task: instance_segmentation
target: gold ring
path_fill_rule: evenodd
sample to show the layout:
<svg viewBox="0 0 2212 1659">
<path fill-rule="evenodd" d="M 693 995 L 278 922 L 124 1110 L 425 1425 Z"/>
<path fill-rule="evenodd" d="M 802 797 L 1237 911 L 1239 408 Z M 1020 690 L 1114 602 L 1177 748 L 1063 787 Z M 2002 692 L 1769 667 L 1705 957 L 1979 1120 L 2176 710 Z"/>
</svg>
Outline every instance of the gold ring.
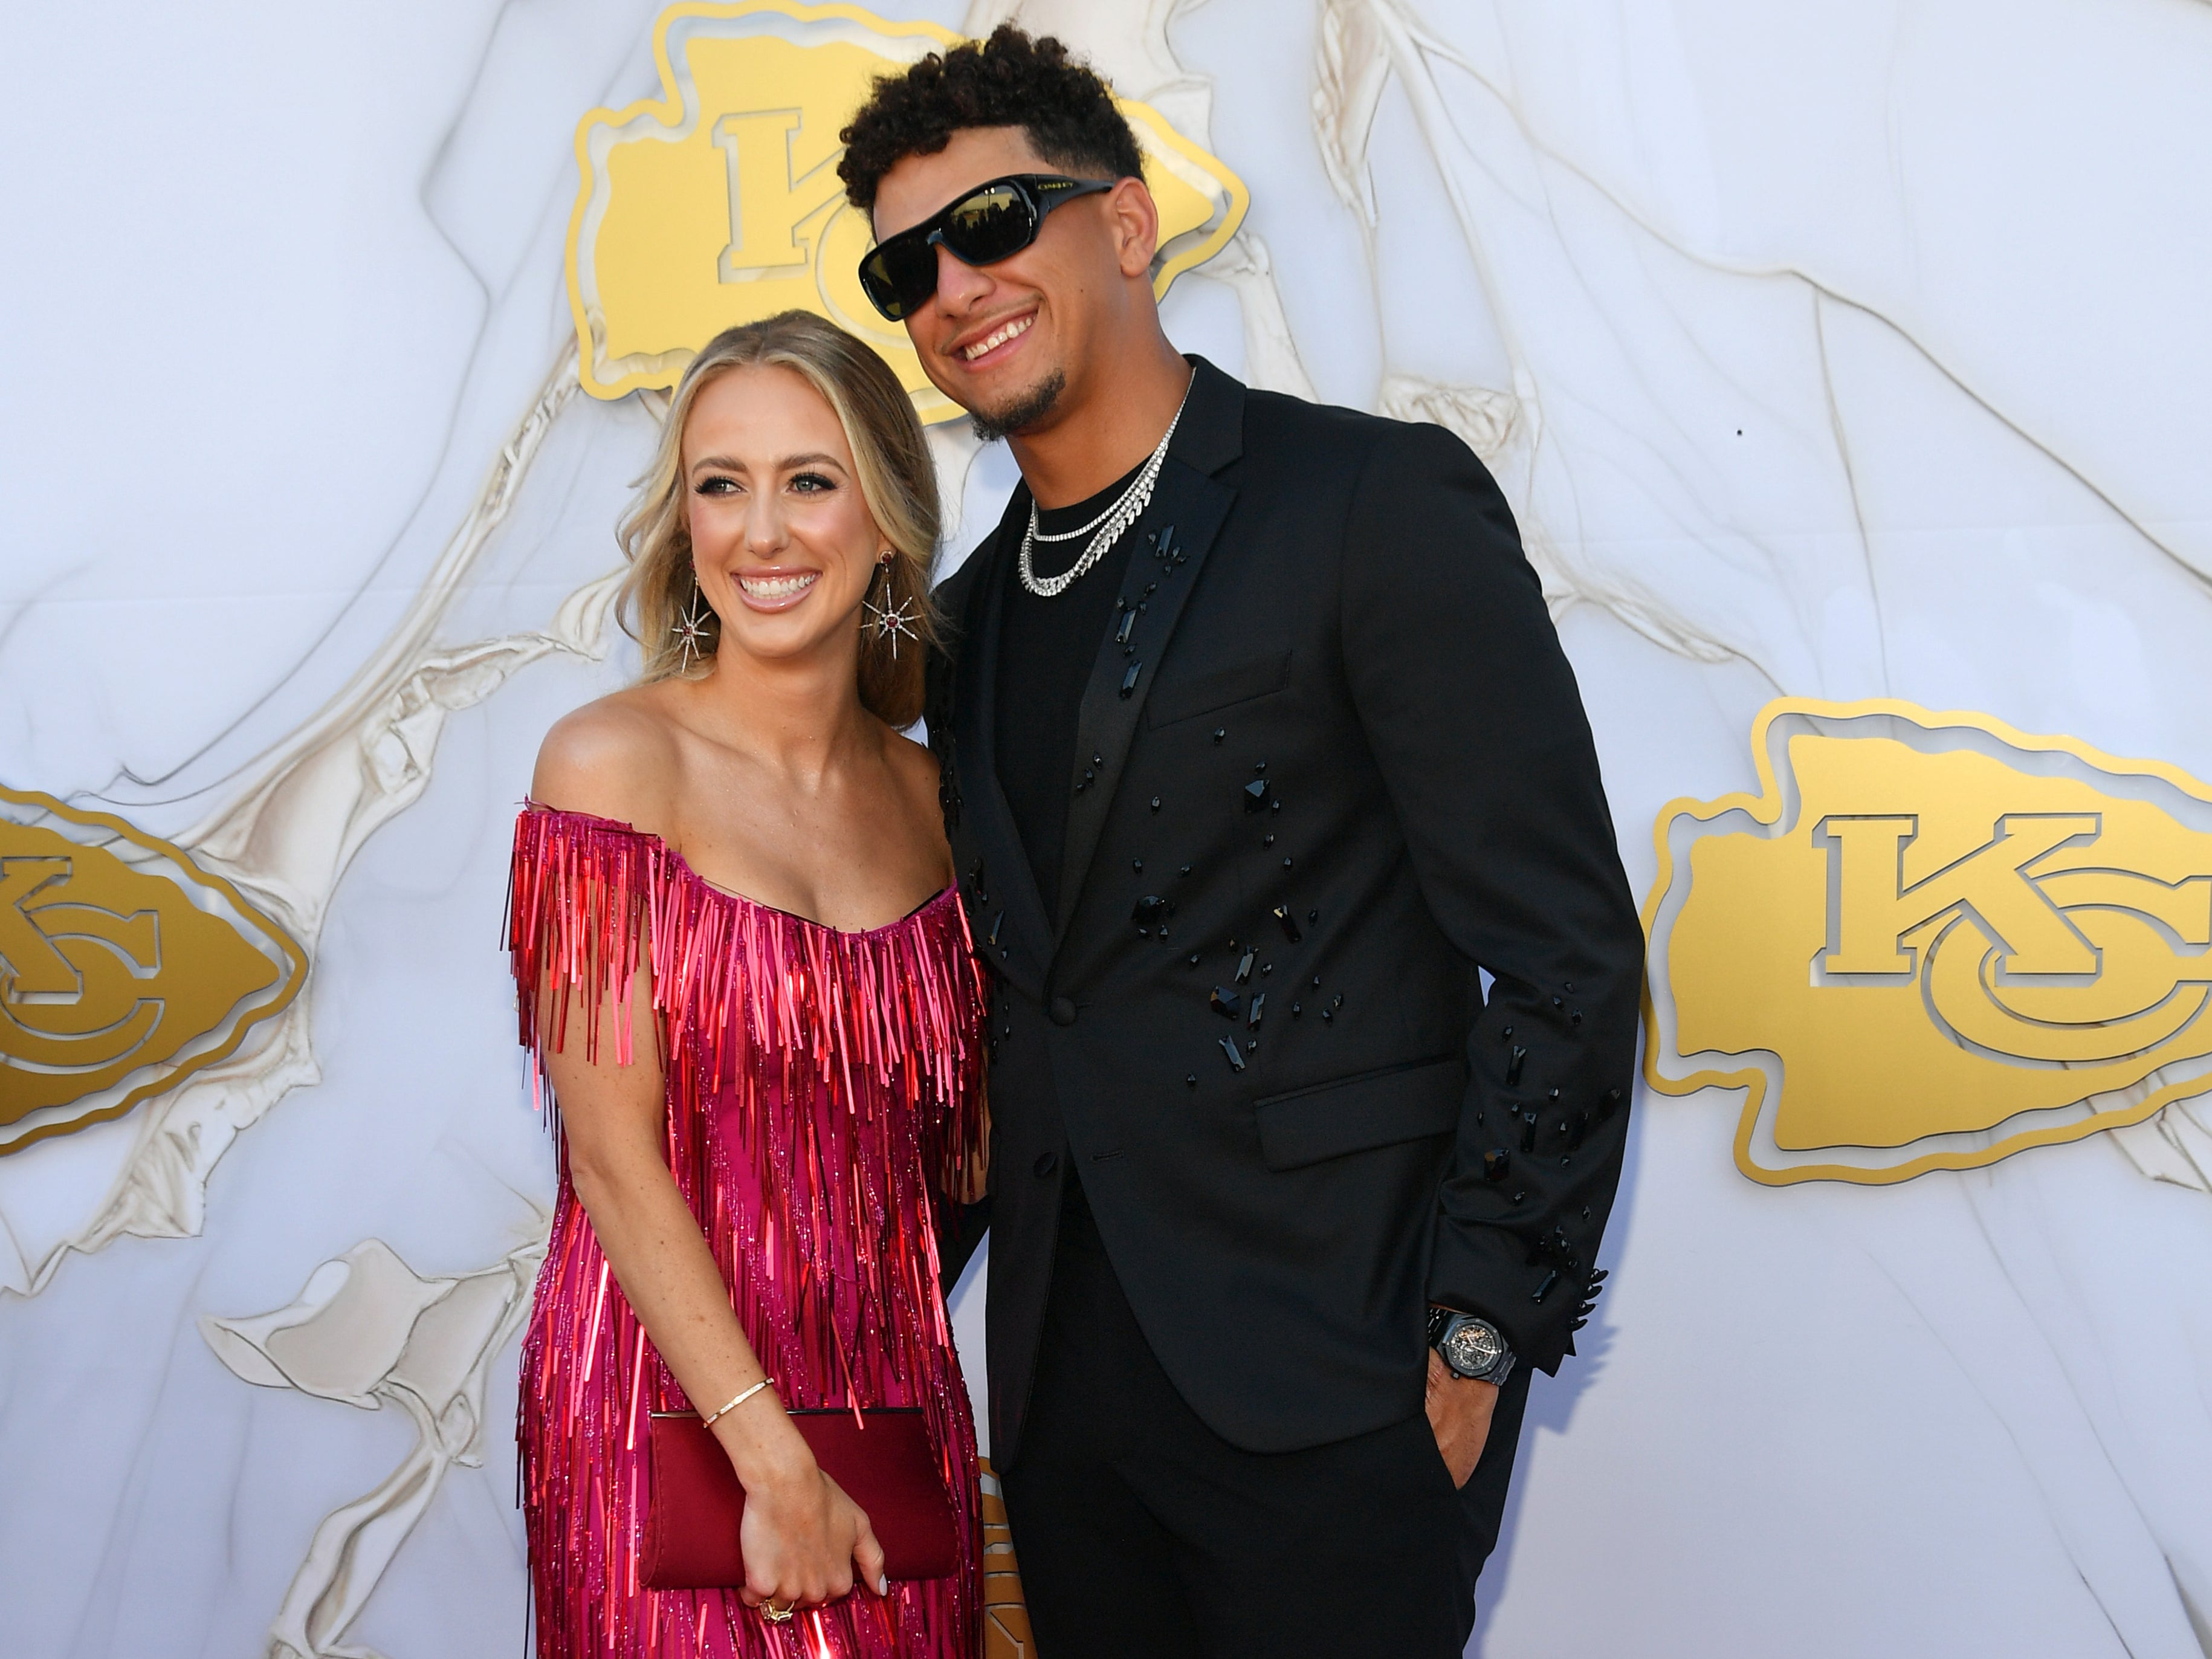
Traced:
<svg viewBox="0 0 2212 1659">
<path fill-rule="evenodd" d="M 768 1622 L 780 1624 L 789 1622 L 793 1617 L 798 1606 L 796 1602 L 788 1607 L 778 1607 L 773 1599 L 763 1601 L 758 1610 L 762 1617 Z"/>
</svg>

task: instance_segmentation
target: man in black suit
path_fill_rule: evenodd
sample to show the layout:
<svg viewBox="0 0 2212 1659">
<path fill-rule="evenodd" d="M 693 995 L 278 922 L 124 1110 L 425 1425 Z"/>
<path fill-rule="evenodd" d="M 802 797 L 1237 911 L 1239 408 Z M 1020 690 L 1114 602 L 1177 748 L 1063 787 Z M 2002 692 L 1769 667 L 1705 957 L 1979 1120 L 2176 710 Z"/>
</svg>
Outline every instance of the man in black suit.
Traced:
<svg viewBox="0 0 2212 1659">
<path fill-rule="evenodd" d="M 1054 42 L 1007 29 L 883 82 L 847 132 L 842 176 L 882 240 L 861 274 L 879 308 L 902 319 L 932 381 L 1012 447 L 1024 477 L 998 527 L 939 592 L 951 646 L 933 668 L 928 733 L 944 763 L 946 819 L 975 939 L 994 972 L 990 1425 L 1034 1624 L 1047 1656 L 1456 1655 L 1473 1626 L 1474 1578 L 1496 1539 L 1531 1367 L 1555 1371 L 1595 1294 L 1597 1247 L 1621 1167 L 1643 951 L 1578 693 L 1504 501 L 1479 460 L 1451 434 L 1249 390 L 1164 337 L 1150 282 L 1159 226 L 1133 136 L 1101 82 Z"/>
</svg>

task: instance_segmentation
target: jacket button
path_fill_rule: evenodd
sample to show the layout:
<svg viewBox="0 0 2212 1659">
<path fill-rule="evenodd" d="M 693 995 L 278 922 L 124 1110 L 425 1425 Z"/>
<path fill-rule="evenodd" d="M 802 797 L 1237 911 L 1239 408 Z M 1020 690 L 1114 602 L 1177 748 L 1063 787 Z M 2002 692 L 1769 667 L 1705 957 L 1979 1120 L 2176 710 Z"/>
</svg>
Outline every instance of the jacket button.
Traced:
<svg viewBox="0 0 2212 1659">
<path fill-rule="evenodd" d="M 1077 1008 L 1073 1000 L 1066 996 L 1054 997 L 1049 1006 L 1049 1015 L 1054 1024 L 1063 1027 L 1073 1025 L 1077 1018 Z"/>
<path fill-rule="evenodd" d="M 1037 1157 L 1033 1166 L 1035 1174 L 1041 1178 L 1048 1177 L 1054 1172 L 1057 1165 L 1056 1152 L 1047 1151 Z"/>
</svg>

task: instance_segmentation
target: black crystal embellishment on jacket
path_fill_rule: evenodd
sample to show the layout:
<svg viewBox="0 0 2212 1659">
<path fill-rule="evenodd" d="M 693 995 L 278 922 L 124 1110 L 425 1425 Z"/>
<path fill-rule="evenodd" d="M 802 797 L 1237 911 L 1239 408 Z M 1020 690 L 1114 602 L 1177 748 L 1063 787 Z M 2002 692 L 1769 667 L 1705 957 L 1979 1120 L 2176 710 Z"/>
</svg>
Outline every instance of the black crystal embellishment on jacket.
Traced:
<svg viewBox="0 0 2212 1659">
<path fill-rule="evenodd" d="M 1256 951 L 1249 948 L 1241 957 L 1235 976 L 1236 981 L 1240 984 L 1243 983 L 1249 979 L 1254 963 Z"/>
<path fill-rule="evenodd" d="M 1160 896 L 1147 895 L 1137 900 L 1132 912 L 1132 921 L 1148 927 L 1164 925 L 1172 914 L 1174 908 L 1170 902 Z"/>
<path fill-rule="evenodd" d="M 1224 1037 L 1219 1040 L 1219 1045 L 1233 1070 L 1239 1073 L 1245 1069 L 1245 1060 L 1233 1037 Z"/>
<path fill-rule="evenodd" d="M 1300 943 L 1303 936 L 1287 904 L 1279 904 L 1273 908 L 1273 914 L 1281 927 L 1289 942 L 1292 944 Z"/>
<path fill-rule="evenodd" d="M 1122 620 L 1114 637 L 1117 644 L 1127 645 L 1129 641 L 1137 614 L 1133 610 L 1123 612 Z"/>
<path fill-rule="evenodd" d="M 1141 661 L 1133 662 L 1125 673 L 1118 692 L 1121 698 L 1127 699 L 1133 696 L 1143 667 Z"/>
<path fill-rule="evenodd" d="M 1504 1148 L 1493 1148 L 1483 1154 L 1483 1177 L 1487 1182 L 1494 1182 L 1503 1180 L 1509 1172 L 1510 1166 L 1510 1152 Z"/>
<path fill-rule="evenodd" d="M 1256 813 L 1262 811 L 1268 799 L 1269 785 L 1264 779 L 1256 779 L 1243 787 L 1244 809 L 1247 813 Z"/>
<path fill-rule="evenodd" d="M 1209 1000 L 1209 1006 L 1214 1012 L 1226 1018 L 1235 1019 L 1239 1011 L 1242 1000 L 1239 994 L 1223 987 L 1217 986 L 1212 988 Z"/>
<path fill-rule="evenodd" d="M 1248 1029 L 1256 1030 L 1261 1024 L 1266 997 L 1264 994 L 1256 994 L 1250 1000 L 1247 1020 Z"/>
<path fill-rule="evenodd" d="M 1504 1081 L 1507 1086 L 1516 1086 L 1519 1084 L 1527 1056 L 1527 1048 L 1517 1045 L 1512 1048 Z M 1508 1035 L 1511 1032 L 1509 1027 Z"/>
</svg>

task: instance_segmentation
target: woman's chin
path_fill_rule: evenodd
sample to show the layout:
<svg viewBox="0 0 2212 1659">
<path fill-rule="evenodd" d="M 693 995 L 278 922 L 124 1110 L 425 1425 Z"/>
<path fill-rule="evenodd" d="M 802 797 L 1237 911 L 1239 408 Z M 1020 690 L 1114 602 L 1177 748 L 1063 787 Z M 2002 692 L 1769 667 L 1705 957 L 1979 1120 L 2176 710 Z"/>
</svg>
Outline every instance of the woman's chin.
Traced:
<svg viewBox="0 0 2212 1659">
<path fill-rule="evenodd" d="M 814 617 L 790 611 L 769 615 L 748 614 L 738 627 L 724 626 L 720 651 L 726 657 L 733 652 L 763 666 L 787 668 L 817 660 L 824 663 L 842 659 L 841 649 L 848 629 L 818 627 Z M 857 639 L 857 628 L 850 632 Z"/>
</svg>

